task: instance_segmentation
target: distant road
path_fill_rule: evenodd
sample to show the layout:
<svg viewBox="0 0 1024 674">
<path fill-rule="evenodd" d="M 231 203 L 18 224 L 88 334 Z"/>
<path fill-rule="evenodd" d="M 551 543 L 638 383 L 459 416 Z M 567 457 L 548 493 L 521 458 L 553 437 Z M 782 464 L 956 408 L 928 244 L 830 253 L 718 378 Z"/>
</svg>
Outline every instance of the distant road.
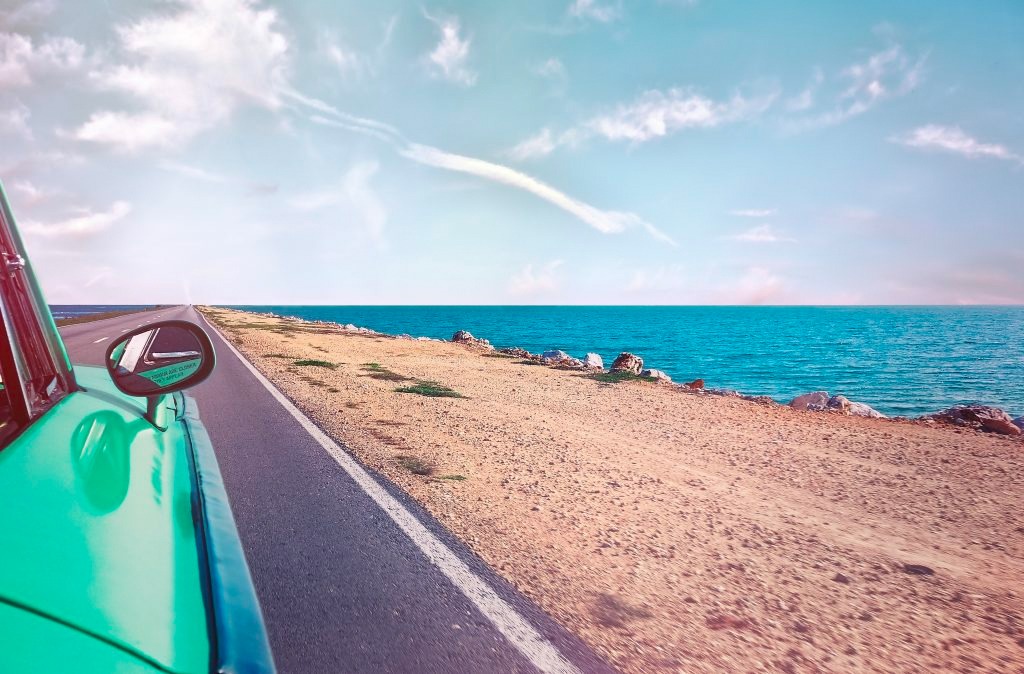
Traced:
<svg viewBox="0 0 1024 674">
<path fill-rule="evenodd" d="M 214 445 L 266 621 L 278 670 L 283 673 L 358 672 L 610 672 L 611 668 L 489 569 L 412 500 L 380 475 L 363 476 L 350 458 L 334 459 L 305 425 L 292 414 L 191 307 L 174 307 L 60 328 L 73 363 L 100 364 L 110 341 L 138 326 L 159 320 L 180 319 L 199 323 L 211 333 L 219 364 L 210 379 L 189 392 L 198 401 L 200 414 Z M 416 520 L 401 527 L 402 515 L 388 514 L 380 504 L 393 504 Z"/>
</svg>

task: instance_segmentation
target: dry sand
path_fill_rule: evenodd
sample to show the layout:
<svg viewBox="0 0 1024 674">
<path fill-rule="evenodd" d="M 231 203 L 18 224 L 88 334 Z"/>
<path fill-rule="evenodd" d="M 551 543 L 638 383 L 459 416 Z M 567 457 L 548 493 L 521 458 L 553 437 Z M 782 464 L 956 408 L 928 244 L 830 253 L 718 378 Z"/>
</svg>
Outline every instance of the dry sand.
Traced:
<svg viewBox="0 0 1024 674">
<path fill-rule="evenodd" d="M 734 399 L 685 393 L 675 387 L 643 382 L 603 384 L 576 372 L 522 364 L 461 345 L 346 334 L 326 326 L 220 310 L 208 313 L 243 352 L 311 417 L 363 461 L 405 489 L 503 576 L 624 672 L 821 671 L 1024 671 L 1024 441 L 967 430 L 797 411 Z M 404 376 L 443 383 L 467 398 L 432 398 L 394 392 L 399 383 L 373 377 L 363 365 L 371 362 Z M 322 359 L 337 364 L 337 369 L 293 365 L 297 359 Z M 410 457 L 433 466 L 432 477 L 413 474 Z M 929 567 L 933 575 L 909 572 L 905 564 Z"/>
</svg>

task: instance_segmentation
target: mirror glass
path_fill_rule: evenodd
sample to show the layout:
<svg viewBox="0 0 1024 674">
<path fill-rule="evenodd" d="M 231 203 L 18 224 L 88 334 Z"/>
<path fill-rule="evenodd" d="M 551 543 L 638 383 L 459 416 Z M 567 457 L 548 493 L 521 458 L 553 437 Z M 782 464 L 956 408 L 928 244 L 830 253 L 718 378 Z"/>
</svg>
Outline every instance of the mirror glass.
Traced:
<svg viewBox="0 0 1024 674">
<path fill-rule="evenodd" d="M 145 396 L 180 389 L 201 370 L 205 355 L 205 350 L 197 335 L 186 327 L 178 325 L 166 325 L 128 335 L 115 343 L 109 355 L 108 370 L 119 388 L 130 395 Z"/>
</svg>

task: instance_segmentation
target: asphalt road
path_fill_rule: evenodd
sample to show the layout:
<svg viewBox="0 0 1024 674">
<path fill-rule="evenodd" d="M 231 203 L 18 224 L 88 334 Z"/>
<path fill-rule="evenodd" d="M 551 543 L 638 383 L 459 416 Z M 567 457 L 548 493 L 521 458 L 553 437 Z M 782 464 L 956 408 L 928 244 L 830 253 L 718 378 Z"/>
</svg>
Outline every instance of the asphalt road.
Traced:
<svg viewBox="0 0 1024 674">
<path fill-rule="evenodd" d="M 209 330 L 217 353 L 217 368 L 208 380 L 189 392 L 199 403 L 200 415 L 213 442 L 262 609 L 278 669 L 281 673 L 358 672 L 537 672 L 526 651 L 504 635 L 470 598 L 464 584 L 452 581 L 353 478 L 253 374 L 216 334 Z M 371 476 L 453 554 L 566 661 L 560 671 L 612 672 L 601 659 L 506 583 L 406 495 L 380 475 Z M 207 325 L 190 307 L 176 307 L 65 327 L 61 331 L 74 363 L 100 364 L 109 341 L 138 326 L 158 320 L 181 319 Z"/>
</svg>

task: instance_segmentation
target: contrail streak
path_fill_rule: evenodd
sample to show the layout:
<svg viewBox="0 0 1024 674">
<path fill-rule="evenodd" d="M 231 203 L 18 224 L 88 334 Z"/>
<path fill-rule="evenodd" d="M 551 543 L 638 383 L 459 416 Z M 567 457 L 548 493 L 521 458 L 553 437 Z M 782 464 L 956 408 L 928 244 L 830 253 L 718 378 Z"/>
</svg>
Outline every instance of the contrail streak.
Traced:
<svg viewBox="0 0 1024 674">
<path fill-rule="evenodd" d="M 542 199 L 569 213 L 586 224 L 605 234 L 619 233 L 631 227 L 640 227 L 656 239 L 673 246 L 677 245 L 672 238 L 634 213 L 603 210 L 568 195 L 552 186 L 518 170 L 503 165 L 472 157 L 451 153 L 429 146 L 411 142 L 404 137 L 397 128 L 379 121 L 357 117 L 341 111 L 325 102 L 290 91 L 287 95 L 293 100 L 317 112 L 308 116 L 311 122 L 369 136 L 390 144 L 399 155 L 421 164 L 451 171 L 465 173 L 522 190 Z"/>
</svg>

